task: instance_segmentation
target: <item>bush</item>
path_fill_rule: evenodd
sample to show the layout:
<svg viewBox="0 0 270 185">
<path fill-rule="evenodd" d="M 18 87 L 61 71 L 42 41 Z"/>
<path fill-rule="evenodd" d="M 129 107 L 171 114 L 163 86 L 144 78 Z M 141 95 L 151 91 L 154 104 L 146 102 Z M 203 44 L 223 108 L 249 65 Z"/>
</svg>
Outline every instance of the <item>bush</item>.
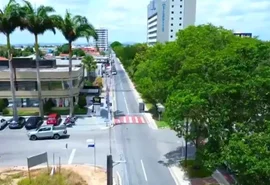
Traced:
<svg viewBox="0 0 270 185">
<path fill-rule="evenodd" d="M 98 86 L 99 88 L 103 88 L 103 82 L 102 77 L 97 77 L 93 83 L 94 86 Z"/>
<path fill-rule="evenodd" d="M 8 99 L 7 98 L 3 99 L 3 100 L 5 108 L 8 107 L 9 103 Z"/>
<path fill-rule="evenodd" d="M 7 99 L 0 99 L 0 112 L 2 112 L 8 105 L 9 104 Z"/>
<path fill-rule="evenodd" d="M 53 107 L 55 107 L 55 104 L 52 99 L 47 99 L 49 100 L 45 102 L 44 105 L 44 111 L 46 112 L 50 112 Z"/>
<path fill-rule="evenodd" d="M 86 96 L 82 95 L 80 95 L 78 100 L 78 104 L 79 108 L 83 108 L 87 105 L 86 100 Z"/>
<path fill-rule="evenodd" d="M 4 108 L 2 112 L 3 114 L 4 115 L 8 115 L 10 113 L 9 109 L 5 108 L 5 110 Z"/>
</svg>

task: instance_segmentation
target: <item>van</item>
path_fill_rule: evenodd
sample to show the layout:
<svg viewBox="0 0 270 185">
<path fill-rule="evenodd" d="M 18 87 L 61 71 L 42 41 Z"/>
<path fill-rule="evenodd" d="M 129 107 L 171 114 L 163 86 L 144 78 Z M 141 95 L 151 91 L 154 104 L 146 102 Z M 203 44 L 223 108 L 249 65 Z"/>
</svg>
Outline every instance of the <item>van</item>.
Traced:
<svg viewBox="0 0 270 185">
<path fill-rule="evenodd" d="M 53 113 L 49 115 L 47 121 L 47 125 L 58 125 L 59 124 L 61 120 L 61 116 L 60 115 L 56 113 Z"/>
</svg>

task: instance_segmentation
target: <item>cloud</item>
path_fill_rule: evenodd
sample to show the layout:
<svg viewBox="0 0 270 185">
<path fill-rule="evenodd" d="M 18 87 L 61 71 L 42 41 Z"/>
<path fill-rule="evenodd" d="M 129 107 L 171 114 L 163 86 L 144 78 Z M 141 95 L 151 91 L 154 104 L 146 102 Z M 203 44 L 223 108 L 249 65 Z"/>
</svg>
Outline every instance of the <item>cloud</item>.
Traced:
<svg viewBox="0 0 270 185">
<path fill-rule="evenodd" d="M 265 39 L 269 39 L 267 32 L 270 28 L 270 21 L 269 17 L 270 7 L 270 1 L 262 0 L 258 0 L 254 1 L 250 0 L 206 0 L 202 1 L 198 1 L 197 6 L 197 19 L 196 24 L 211 23 L 216 25 L 220 25 L 226 28 L 241 32 L 251 32 L 255 35 L 260 35 L 261 38 Z"/>
<path fill-rule="evenodd" d="M 66 9 L 68 9 L 74 14 L 78 14 L 86 16 L 95 27 L 105 27 L 109 29 L 110 40 L 145 42 L 146 38 L 146 31 L 147 19 L 146 17 L 147 11 L 146 7 L 150 0 L 70 0 L 29 0 L 37 5 L 43 4 L 53 6 L 57 12 L 62 15 L 64 14 Z M 211 23 L 215 25 L 220 26 L 237 31 L 247 32 L 251 32 L 255 35 L 259 35 L 263 39 L 269 39 L 270 37 L 267 32 L 270 30 L 270 19 L 269 15 L 270 9 L 270 0 L 255 0 L 257 1 L 249 0 L 197 0 L 197 13 L 196 25 L 200 24 Z M 14 39 L 15 41 L 26 38 L 26 33 L 23 34 L 18 32 L 13 36 L 19 39 Z M 51 35 L 46 34 L 39 39 L 44 42 L 48 41 L 48 37 L 54 37 Z M 62 34 L 57 34 L 54 40 L 56 41 L 63 40 Z M 0 0 L 0 7 L 2 7 L 9 0 Z M 2 40 L 0 37 L 0 43 Z"/>
</svg>

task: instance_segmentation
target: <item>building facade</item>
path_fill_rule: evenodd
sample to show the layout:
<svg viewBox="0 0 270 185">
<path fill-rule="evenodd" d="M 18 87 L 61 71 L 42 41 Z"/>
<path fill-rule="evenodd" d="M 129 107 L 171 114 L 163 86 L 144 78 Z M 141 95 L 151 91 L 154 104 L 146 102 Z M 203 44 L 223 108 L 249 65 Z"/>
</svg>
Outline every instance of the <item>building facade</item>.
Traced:
<svg viewBox="0 0 270 185">
<path fill-rule="evenodd" d="M 42 93 L 42 98 L 45 100 L 51 98 L 55 100 L 57 106 L 63 107 L 68 106 L 69 90 L 69 76 L 68 67 L 60 67 L 56 65 L 56 60 L 40 60 L 40 73 Z M 36 68 L 35 61 L 30 58 L 13 58 L 14 76 L 14 81 L 16 92 L 15 92 L 17 100 L 16 101 L 18 106 L 27 106 L 25 107 L 37 106 L 38 96 L 36 76 Z M 12 96 L 10 86 L 10 72 L 8 62 L 7 60 L 0 60 L 0 98 L 8 98 L 11 102 Z M 80 91 L 80 89 L 83 85 L 83 73 L 84 75 L 83 67 L 75 67 L 75 65 L 72 69 L 73 89 L 73 95 L 75 99 L 77 99 Z"/>
<path fill-rule="evenodd" d="M 151 0 L 147 7 L 147 42 L 150 46 L 158 42 L 163 43 L 176 40 L 177 37 L 176 34 L 179 30 L 185 29 L 187 27 L 191 25 L 195 25 L 196 17 L 196 0 Z"/>
<path fill-rule="evenodd" d="M 98 29 L 96 29 L 97 34 L 98 36 L 98 40 L 96 40 L 98 41 L 94 40 L 94 46 L 96 46 L 101 50 L 105 51 L 108 50 L 108 29 L 102 28 Z"/>
</svg>

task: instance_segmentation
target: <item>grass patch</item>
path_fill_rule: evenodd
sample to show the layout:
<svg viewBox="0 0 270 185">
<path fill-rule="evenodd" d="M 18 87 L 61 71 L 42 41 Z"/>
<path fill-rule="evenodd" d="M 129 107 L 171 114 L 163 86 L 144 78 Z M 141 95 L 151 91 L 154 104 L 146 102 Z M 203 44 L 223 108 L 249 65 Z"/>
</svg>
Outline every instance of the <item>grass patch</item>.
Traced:
<svg viewBox="0 0 270 185">
<path fill-rule="evenodd" d="M 22 172 L 16 172 L 18 173 L 10 174 L 9 177 L 13 179 L 18 179 L 24 176 L 24 173 Z"/>
<path fill-rule="evenodd" d="M 24 107 L 26 108 L 18 108 L 18 115 L 21 116 L 38 116 L 39 114 L 39 108 L 34 107 L 32 108 Z M 57 113 L 61 115 L 68 115 L 69 113 L 69 107 L 53 107 L 51 111 L 44 114 L 49 114 L 53 112 L 53 113 Z M 83 108 L 75 107 L 74 110 L 74 114 L 82 115 L 87 114 L 87 108 Z M 3 112 L 3 115 L 6 116 L 13 116 L 13 112 L 11 108 L 7 108 L 8 112 Z"/>
<path fill-rule="evenodd" d="M 53 107 L 51 111 L 50 112 L 50 113 L 54 112 L 52 113 L 57 113 L 61 115 L 68 115 L 69 113 L 69 107 Z M 76 108 L 75 106 L 74 111 L 75 116 L 76 114 L 81 115 L 87 114 L 88 109 L 86 108 L 82 108 L 84 109 L 77 107 Z"/>
<path fill-rule="evenodd" d="M 29 178 L 25 178 L 19 181 L 18 184 L 19 185 L 87 185 L 87 182 L 78 174 L 72 171 L 64 169 L 61 169 L 61 173 L 57 173 L 53 176 L 51 176 L 45 171 L 41 171 L 41 172 L 36 174 L 32 174 L 31 180 L 31 182 Z"/>
<path fill-rule="evenodd" d="M 21 116 L 30 116 L 28 115 L 38 116 L 39 114 L 39 108 L 33 107 L 25 107 L 23 108 L 17 108 L 18 112 L 18 115 Z M 13 111 L 12 108 L 7 108 L 5 109 L 9 111 L 5 111 L 4 110 L 3 115 L 7 116 L 11 116 L 13 115 Z"/>
<path fill-rule="evenodd" d="M 167 122 L 163 120 L 162 121 L 162 116 L 160 121 L 159 119 L 159 115 L 158 111 L 157 111 L 155 106 L 151 103 L 148 103 L 148 102 L 144 100 L 145 104 L 145 105 L 147 108 L 149 113 L 151 113 L 154 119 L 155 120 L 158 127 L 159 128 L 169 128 L 169 126 Z"/>
<path fill-rule="evenodd" d="M 212 175 L 212 172 L 208 170 L 203 167 L 199 167 L 199 168 L 194 166 L 194 160 L 187 160 L 187 167 L 185 167 L 185 161 L 183 161 L 181 162 L 181 166 L 183 167 L 186 172 L 188 176 L 188 177 L 193 178 L 201 178 L 208 177 Z"/>
<path fill-rule="evenodd" d="M 168 128 L 169 127 L 168 123 L 162 120 L 158 121 L 160 120 L 156 120 L 156 123 L 159 128 Z"/>
<path fill-rule="evenodd" d="M 0 185 L 12 185 L 13 181 L 12 178 L 8 177 L 4 178 L 0 178 Z"/>
</svg>

